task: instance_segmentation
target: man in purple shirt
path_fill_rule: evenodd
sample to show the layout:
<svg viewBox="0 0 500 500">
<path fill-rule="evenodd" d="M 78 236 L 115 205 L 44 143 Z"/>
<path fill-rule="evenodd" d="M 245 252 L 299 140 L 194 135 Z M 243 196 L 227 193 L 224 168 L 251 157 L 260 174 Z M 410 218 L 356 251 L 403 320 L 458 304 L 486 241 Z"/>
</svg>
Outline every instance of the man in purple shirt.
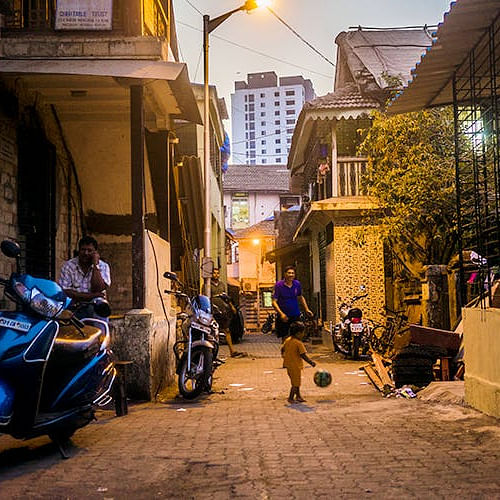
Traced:
<svg viewBox="0 0 500 500">
<path fill-rule="evenodd" d="M 300 315 L 299 301 L 308 316 L 312 317 L 313 313 L 309 308 L 302 294 L 302 288 L 300 282 L 295 279 L 296 273 L 294 266 L 286 266 L 284 270 L 284 279 L 279 281 L 275 284 L 272 303 L 273 307 L 277 313 L 276 324 L 276 332 L 278 337 L 284 339 L 289 336 L 289 330 L 290 324 L 299 319 Z"/>
</svg>

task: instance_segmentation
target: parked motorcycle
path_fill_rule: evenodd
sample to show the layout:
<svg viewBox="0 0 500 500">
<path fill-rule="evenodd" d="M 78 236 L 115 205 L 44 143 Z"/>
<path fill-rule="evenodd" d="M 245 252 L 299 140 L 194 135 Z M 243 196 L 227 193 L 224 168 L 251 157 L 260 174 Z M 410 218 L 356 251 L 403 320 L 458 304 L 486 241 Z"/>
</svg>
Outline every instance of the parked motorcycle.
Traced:
<svg viewBox="0 0 500 500">
<path fill-rule="evenodd" d="M 17 311 L 0 311 L 0 432 L 22 440 L 47 434 L 58 445 L 62 455 L 67 458 L 64 445 L 77 429 L 83 427 L 93 420 L 96 406 L 103 406 L 112 400 L 111 394 L 116 372 L 109 347 L 110 341 L 109 329 L 106 322 L 98 319 L 77 319 L 68 308 L 71 302 L 57 283 L 20 273 L 20 248 L 16 242 L 5 240 L 0 245 L 3 254 L 17 260 L 17 270 L 7 279 L 0 278 L 7 297 L 17 304 Z M 98 316 L 108 317 L 110 312 L 108 303 L 102 299 L 95 299 L 92 303 Z"/>
<path fill-rule="evenodd" d="M 369 341 L 371 334 L 371 326 L 369 321 L 363 318 L 363 314 L 361 309 L 354 306 L 355 302 L 368 296 L 367 292 L 344 300 L 338 297 L 340 304 L 339 308 L 340 322 L 336 324 L 333 330 L 333 342 L 335 350 L 353 359 L 358 359 L 360 355 L 367 355 L 369 348 Z M 363 284 L 359 291 L 365 292 L 366 288 Z"/>
<path fill-rule="evenodd" d="M 272 332 L 275 321 L 275 314 L 273 313 L 269 313 L 266 319 L 261 328 L 262 333 L 266 334 Z"/>
<path fill-rule="evenodd" d="M 164 277 L 174 282 L 180 290 L 165 290 L 165 292 L 176 296 L 184 306 L 183 311 L 178 316 L 181 322 L 182 339 L 174 343 L 174 351 L 177 362 L 176 372 L 178 376 L 178 386 L 180 394 L 187 399 L 193 399 L 198 396 L 204 391 L 211 392 L 213 372 L 223 362 L 217 358 L 219 347 L 219 327 L 212 314 L 210 299 L 203 295 L 195 295 L 190 297 L 182 291 L 184 287 L 177 277 L 175 273 L 165 272 Z"/>
<path fill-rule="evenodd" d="M 244 320 L 243 314 L 240 308 L 231 298 L 226 292 L 213 297 L 219 299 L 223 302 L 223 306 L 219 303 L 220 308 L 214 304 L 212 299 L 212 312 L 220 327 L 223 325 L 227 325 L 231 334 L 231 338 L 234 345 L 241 342 L 245 331 Z M 219 340 L 221 344 L 225 342 L 225 332 L 219 328 Z"/>
</svg>

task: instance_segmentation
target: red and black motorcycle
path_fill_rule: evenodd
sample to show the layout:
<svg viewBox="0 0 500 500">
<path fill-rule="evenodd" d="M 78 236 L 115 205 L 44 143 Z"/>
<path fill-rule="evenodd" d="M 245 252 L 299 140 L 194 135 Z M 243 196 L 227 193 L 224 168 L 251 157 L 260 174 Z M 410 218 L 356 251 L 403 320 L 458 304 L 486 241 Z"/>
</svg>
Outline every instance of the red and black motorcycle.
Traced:
<svg viewBox="0 0 500 500">
<path fill-rule="evenodd" d="M 363 319 L 363 313 L 361 309 L 354 306 L 355 302 L 368 296 L 366 292 L 366 288 L 363 284 L 360 288 L 361 294 L 349 299 L 345 299 L 337 298 L 340 303 L 339 310 L 340 322 L 335 325 L 332 334 L 334 347 L 336 351 L 341 353 L 350 358 L 357 359 L 362 355 L 366 355 L 369 350 L 369 341 L 371 333 L 371 325 L 369 320 Z"/>
</svg>

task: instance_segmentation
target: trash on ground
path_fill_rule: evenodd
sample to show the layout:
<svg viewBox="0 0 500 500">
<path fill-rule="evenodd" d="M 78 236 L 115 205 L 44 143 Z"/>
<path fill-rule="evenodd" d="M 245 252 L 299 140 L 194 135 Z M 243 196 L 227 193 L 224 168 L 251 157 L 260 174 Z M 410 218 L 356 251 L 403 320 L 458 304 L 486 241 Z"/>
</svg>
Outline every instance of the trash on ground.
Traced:
<svg viewBox="0 0 500 500">
<path fill-rule="evenodd" d="M 255 389 L 251 387 L 244 387 L 237 390 L 240 391 L 251 391 Z"/>
<path fill-rule="evenodd" d="M 231 383 L 233 384 L 229 384 L 229 386 L 234 387 L 241 387 L 245 385 L 246 384 L 240 383 Z"/>
<path fill-rule="evenodd" d="M 107 492 L 108 490 L 108 488 L 106 487 L 100 487 L 96 490 L 99 492 Z"/>
<path fill-rule="evenodd" d="M 404 398 L 411 399 L 416 397 L 416 395 L 414 391 L 411 387 L 407 386 L 403 386 L 403 387 L 397 389 L 393 389 L 393 390 L 384 395 L 384 397 L 391 398 L 389 397 Z"/>
<path fill-rule="evenodd" d="M 266 370 L 265 369 L 264 374 L 271 374 L 274 372 L 271 370 Z"/>
<path fill-rule="evenodd" d="M 184 408 L 179 408 L 175 411 L 181 412 L 185 412 L 188 411 Z"/>
</svg>

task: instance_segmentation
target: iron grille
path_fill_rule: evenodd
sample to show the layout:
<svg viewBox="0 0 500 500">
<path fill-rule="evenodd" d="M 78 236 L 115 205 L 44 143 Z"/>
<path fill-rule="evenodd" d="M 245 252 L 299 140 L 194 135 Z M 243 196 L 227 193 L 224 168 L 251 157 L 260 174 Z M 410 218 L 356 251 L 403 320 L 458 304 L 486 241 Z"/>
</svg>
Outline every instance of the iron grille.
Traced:
<svg viewBox="0 0 500 500">
<path fill-rule="evenodd" d="M 453 80 L 454 96 L 457 191 L 459 230 L 460 259 L 460 285 L 463 306 L 476 296 L 481 296 L 483 308 L 491 299 L 490 293 L 491 283 L 500 263 L 500 179 L 499 150 L 499 104 L 498 99 L 500 76 L 500 51 L 498 51 L 500 23 L 498 18 L 493 23 L 456 73 Z"/>
</svg>

